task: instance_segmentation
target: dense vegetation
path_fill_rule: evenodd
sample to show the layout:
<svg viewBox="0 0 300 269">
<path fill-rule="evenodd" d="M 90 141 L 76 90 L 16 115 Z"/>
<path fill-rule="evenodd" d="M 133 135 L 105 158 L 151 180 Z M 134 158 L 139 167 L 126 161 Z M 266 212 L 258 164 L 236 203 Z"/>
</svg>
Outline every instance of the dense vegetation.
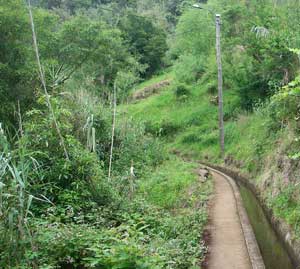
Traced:
<svg viewBox="0 0 300 269">
<path fill-rule="evenodd" d="M 0 268 L 173 268 L 200 268 L 207 250 L 202 237 L 207 218 L 206 204 L 212 188 L 210 180 L 199 182 L 195 173 L 197 163 L 187 162 L 171 153 L 180 152 L 199 159 L 222 163 L 219 154 L 217 118 L 215 40 L 213 18 L 209 12 L 190 8 L 193 1 L 151 0 L 112 1 L 108 0 L 34 0 L 32 8 L 39 51 L 49 95 L 43 91 L 32 41 L 32 34 L 27 5 L 21 0 L 0 1 L 0 243 Z M 299 179 L 299 84 L 300 8 L 297 0 L 238 0 L 199 1 L 208 9 L 222 13 L 222 56 L 224 71 L 225 103 L 226 163 L 247 173 L 256 180 L 269 206 L 278 218 L 282 218 L 293 227 L 296 237 L 300 237 L 299 220 L 300 197 L 297 186 Z M 143 90 L 149 86 L 167 80 L 171 82 L 160 94 L 141 101 L 130 103 L 133 89 Z M 114 122 L 114 103 L 119 104 Z"/>
<path fill-rule="evenodd" d="M 215 163 L 220 163 L 243 172 L 256 184 L 269 208 L 273 210 L 275 217 L 284 220 L 293 230 L 293 239 L 299 239 L 300 204 L 299 187 L 299 40 L 299 29 L 294 28 L 298 21 L 300 6 L 297 1 L 233 1 L 210 1 L 207 7 L 222 13 L 222 56 L 224 72 L 224 107 L 226 160 L 220 158 L 217 97 L 217 74 L 214 43 L 214 27 L 210 20 L 211 15 L 203 10 L 186 10 L 179 20 L 173 44 L 169 53 L 175 61 L 174 68 L 168 73 L 149 82 L 154 84 L 167 77 L 174 82 L 162 91 L 159 95 L 129 106 L 126 110 L 138 121 L 144 122 L 147 131 L 153 135 L 158 134 L 162 137 L 171 152 L 180 152 L 193 158 Z"/>
<path fill-rule="evenodd" d="M 189 268 L 200 265 L 206 250 L 201 237 L 207 217 L 205 204 L 211 191 L 211 181 L 199 183 L 194 171 L 197 166 L 170 155 L 165 151 L 164 146 L 156 137 L 146 133 L 144 125 L 126 117 L 114 124 L 112 109 L 115 102 L 119 103 L 127 100 L 129 91 L 134 84 L 160 71 L 166 64 L 164 59 L 167 48 L 167 35 L 175 27 L 176 18 L 180 13 L 181 1 L 162 3 L 151 1 L 32 1 L 35 31 L 42 67 L 42 75 L 38 71 L 28 8 L 22 0 L 0 1 L 1 56 L 0 65 L 1 80 L 0 85 L 1 104 L 0 117 L 0 268 Z M 47 92 L 41 82 L 44 74 Z"/>
</svg>

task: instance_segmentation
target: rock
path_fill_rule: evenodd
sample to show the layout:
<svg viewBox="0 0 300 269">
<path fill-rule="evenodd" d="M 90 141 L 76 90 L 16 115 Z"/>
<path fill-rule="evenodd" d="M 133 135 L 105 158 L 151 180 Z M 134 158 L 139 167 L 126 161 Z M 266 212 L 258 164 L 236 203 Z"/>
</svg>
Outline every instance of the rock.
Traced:
<svg viewBox="0 0 300 269">
<path fill-rule="evenodd" d="M 209 170 L 205 168 L 202 168 L 198 170 L 198 174 L 201 178 L 202 180 L 206 181 L 208 178 L 210 174 Z"/>
</svg>

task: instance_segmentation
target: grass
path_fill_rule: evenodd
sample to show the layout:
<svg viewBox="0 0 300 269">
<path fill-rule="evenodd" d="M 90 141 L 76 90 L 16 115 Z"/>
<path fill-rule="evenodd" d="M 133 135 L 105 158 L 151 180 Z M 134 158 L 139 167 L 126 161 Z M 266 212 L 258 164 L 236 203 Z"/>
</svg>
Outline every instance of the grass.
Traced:
<svg viewBox="0 0 300 269">
<path fill-rule="evenodd" d="M 183 101 L 177 101 L 172 85 L 159 94 L 150 97 L 137 103 L 121 108 L 122 111 L 127 113 L 137 121 L 143 121 L 147 129 L 150 132 L 158 134 L 164 139 L 169 150 L 176 150 L 194 157 L 198 159 L 204 159 L 214 162 L 221 163 L 218 141 L 219 137 L 218 124 L 218 109 L 216 105 L 212 100 L 213 96 L 207 92 L 206 86 L 201 85 L 195 85 L 191 87 L 191 95 Z M 252 172 L 258 167 L 260 167 L 260 158 L 264 158 L 272 149 L 274 142 L 278 139 L 278 135 L 271 134 L 266 127 L 267 121 L 265 113 L 259 111 L 250 114 L 244 113 L 239 110 L 239 97 L 233 92 L 229 91 L 225 91 L 224 96 L 225 134 L 226 154 L 240 162 L 243 171 Z M 158 77 L 151 81 L 156 81 L 162 77 Z"/>
<path fill-rule="evenodd" d="M 186 162 L 175 155 L 169 154 L 167 159 L 138 183 L 138 194 L 149 203 L 163 209 L 167 212 L 171 212 L 171 216 L 165 219 L 164 222 L 167 227 L 166 238 L 169 233 L 176 235 L 171 244 L 167 247 L 171 253 L 175 253 L 174 262 L 181 264 L 182 268 L 191 268 L 187 261 L 194 256 L 194 268 L 199 268 L 198 264 L 204 259 L 206 249 L 202 237 L 203 231 L 207 221 L 207 213 L 206 208 L 207 202 L 212 191 L 212 181 L 209 180 L 201 184 L 195 171 L 198 166 L 197 162 Z M 142 121 L 145 125 L 147 131 L 160 136 L 163 141 L 165 141 L 164 145 L 170 150 L 176 146 L 177 140 L 182 135 L 186 134 L 188 130 L 199 129 L 203 128 L 202 123 L 209 121 L 210 115 L 215 115 L 217 110 L 215 106 L 197 106 L 198 103 L 203 104 L 209 101 L 209 96 L 206 96 L 204 91 L 199 87 L 191 88 L 191 94 L 185 101 L 178 101 L 172 86 L 167 88 L 158 95 L 154 95 L 141 101 L 127 105 L 120 106 L 119 111 L 127 116 L 131 117 L 136 121 Z M 164 75 L 142 84 L 138 87 L 139 89 L 165 79 L 169 75 Z M 153 249 L 157 248 L 162 249 L 163 242 L 153 240 Z M 183 248 L 177 249 L 176 244 L 182 240 L 187 245 Z M 165 228 L 161 227 L 161 233 L 165 234 Z M 216 129 L 217 121 L 213 128 Z M 172 227 L 171 232 L 168 227 Z M 205 133 L 205 129 L 201 130 Z"/>
<path fill-rule="evenodd" d="M 292 141 L 288 130 L 273 130 L 271 126 L 275 122 L 270 117 L 265 107 L 258 108 L 252 113 L 243 112 L 239 108 L 239 98 L 234 92 L 226 90 L 224 94 L 225 138 L 226 162 L 227 166 L 237 168 L 259 185 L 263 196 L 267 198 L 270 207 L 277 218 L 282 218 L 293 227 L 296 237 L 300 238 L 300 221 L 295 212 L 299 209 L 300 195 L 294 195 L 292 203 L 286 200 L 285 193 L 289 190 L 283 181 L 284 175 L 283 169 L 279 167 L 277 163 L 281 156 L 288 156 Z M 195 160 L 203 160 L 213 163 L 223 163 L 224 161 L 220 158 L 218 122 L 218 111 L 212 95 L 208 93 L 206 85 L 192 85 L 190 89 L 191 95 L 179 102 L 176 98 L 173 85 L 169 87 L 158 95 L 152 96 L 137 103 L 120 108 L 135 120 L 144 122 L 147 130 L 160 136 L 170 152 L 178 151 L 191 157 Z M 165 163 L 166 167 L 160 167 L 149 181 L 142 186 L 148 190 L 149 199 L 156 204 L 166 207 L 172 207 L 176 202 L 176 197 L 181 189 L 189 185 L 193 180 L 183 171 L 189 171 L 188 167 L 178 165 L 176 159 Z M 273 183 L 274 173 L 281 183 Z M 147 83 L 158 82 L 159 77 Z"/>
<path fill-rule="evenodd" d="M 170 88 L 159 95 L 152 96 L 145 100 L 127 107 L 127 113 L 134 118 L 152 126 L 156 126 L 158 129 L 164 125 L 170 125 L 180 127 L 177 131 L 181 131 L 193 125 L 199 125 L 203 122 L 207 121 L 211 115 L 216 115 L 216 107 L 203 105 L 205 102 L 209 102 L 209 97 L 203 94 L 200 88 L 196 87 L 186 101 L 177 101 L 172 88 Z"/>
<path fill-rule="evenodd" d="M 24 160 L 23 156 L 19 156 L 20 158 L 19 163 L 13 163 L 10 158 L 11 152 L 0 153 L 0 214 L 1 218 L 0 225 L 0 236 L 1 244 L 0 251 L 1 257 L 0 266 L 5 264 L 10 267 L 14 262 L 11 261 L 19 261 L 25 249 L 25 242 L 31 240 L 30 223 L 28 216 L 31 214 L 30 209 L 32 201 L 34 197 L 27 192 L 28 180 L 30 174 L 34 167 L 31 162 Z M 6 253 L 2 253 L 4 249 Z"/>
<path fill-rule="evenodd" d="M 161 223 L 159 230 L 160 237 L 156 237 L 152 242 L 152 248 L 165 252 L 174 259 L 168 268 L 174 268 L 179 264 L 178 268 L 190 268 L 201 269 L 199 265 L 204 260 L 207 248 L 202 237 L 205 225 L 207 224 L 208 216 L 206 208 L 209 198 L 212 192 L 212 180 L 207 180 L 204 182 L 200 182 L 195 172 L 198 164 L 194 162 L 187 162 L 176 156 L 171 155 L 169 159 L 165 161 L 150 174 L 139 183 L 139 196 L 154 206 L 161 209 L 164 212 L 160 219 Z"/>
<path fill-rule="evenodd" d="M 140 186 L 140 192 L 147 197 L 147 200 L 153 204 L 167 209 L 171 209 L 176 207 L 185 197 L 186 190 L 189 186 L 197 181 L 197 177 L 194 171 L 198 164 L 192 163 L 188 163 L 172 155 L 169 160 L 166 161 L 161 165 L 142 182 Z"/>
<path fill-rule="evenodd" d="M 132 93 L 140 90 L 148 86 L 152 85 L 161 81 L 168 80 L 170 79 L 171 80 L 173 79 L 174 75 L 172 72 L 167 72 L 160 75 L 154 77 L 148 80 L 146 80 L 138 85 L 134 88 L 132 89 L 130 93 Z"/>
</svg>

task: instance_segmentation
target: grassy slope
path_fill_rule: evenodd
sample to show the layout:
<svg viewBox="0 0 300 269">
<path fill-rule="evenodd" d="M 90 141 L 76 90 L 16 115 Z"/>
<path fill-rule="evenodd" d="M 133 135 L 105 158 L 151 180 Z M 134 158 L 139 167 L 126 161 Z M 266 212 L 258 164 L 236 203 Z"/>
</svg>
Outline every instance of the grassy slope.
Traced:
<svg viewBox="0 0 300 269">
<path fill-rule="evenodd" d="M 281 154 L 286 154 L 286 148 L 291 138 L 288 129 L 274 134 L 268 127 L 270 120 L 263 109 L 257 109 L 253 114 L 246 114 L 237 110 L 238 97 L 233 93 L 225 90 L 224 101 L 225 105 L 224 109 L 226 118 L 225 127 L 226 158 L 228 165 L 238 169 L 246 174 L 255 181 L 261 190 L 269 205 L 274 211 L 276 216 L 283 219 L 292 226 L 296 232 L 296 236 L 300 235 L 298 227 L 299 219 L 297 211 L 300 207 L 300 202 L 290 201 L 289 197 L 293 191 L 283 185 L 283 169 L 278 168 L 278 160 Z M 211 102 L 212 96 L 203 85 L 195 85 L 190 88 L 191 95 L 182 101 L 176 99 L 172 86 L 159 94 L 137 103 L 121 108 L 135 119 L 145 123 L 146 129 L 161 136 L 170 152 L 177 151 L 188 154 L 195 159 L 208 160 L 209 162 L 220 163 L 224 162 L 219 158 L 218 133 L 218 121 L 217 106 Z"/>
<path fill-rule="evenodd" d="M 126 112 L 137 120 L 145 122 L 147 130 L 159 132 L 162 127 L 169 136 L 165 138 L 169 149 L 177 149 L 184 153 L 188 153 L 199 159 L 208 159 L 215 162 L 221 162 L 219 157 L 218 134 L 218 121 L 217 106 L 211 102 L 212 95 L 207 94 L 206 88 L 197 85 L 191 88 L 191 94 L 185 101 L 177 101 L 171 86 L 159 95 L 153 96 L 136 104 L 132 104 L 126 107 Z M 238 160 L 243 162 L 243 168 L 251 171 L 252 167 L 251 162 L 254 158 L 258 150 L 268 153 L 276 137 L 270 137 L 265 128 L 263 127 L 265 123 L 265 116 L 261 113 L 257 113 L 249 115 L 239 115 L 237 119 L 235 116 L 237 98 L 234 94 L 227 91 L 224 98 L 225 104 L 225 115 L 230 115 L 233 119 L 227 120 L 225 125 L 226 131 L 226 149 L 227 155 L 232 155 Z M 267 142 L 266 138 L 270 139 Z"/>
<path fill-rule="evenodd" d="M 171 72 L 169 73 L 167 72 L 152 78 L 148 80 L 144 81 L 136 86 L 136 87 L 132 89 L 132 93 L 140 90 L 148 86 L 150 86 L 161 81 L 171 79 L 173 78 L 173 73 Z"/>
<path fill-rule="evenodd" d="M 171 209 L 180 206 L 180 202 L 185 199 L 186 193 L 181 190 L 186 190 L 189 186 L 197 182 L 197 177 L 194 171 L 197 165 L 194 163 L 187 163 L 176 157 L 173 157 L 168 160 L 166 160 L 163 164 L 156 168 L 156 170 L 148 176 L 147 180 L 141 181 L 140 189 L 141 193 L 146 194 L 147 200 L 156 205 L 165 208 Z"/>
<path fill-rule="evenodd" d="M 189 242 L 190 246 L 186 246 L 187 253 L 185 255 L 186 264 L 181 260 L 179 253 L 182 253 L 183 249 L 174 250 L 181 266 L 188 266 L 188 261 L 194 258 L 195 268 L 199 268 L 199 264 L 204 258 L 205 250 L 204 243 L 201 236 L 207 221 L 206 205 L 209 197 L 212 191 L 212 183 L 210 180 L 201 183 L 198 178 L 195 171 L 199 164 L 192 162 L 186 162 L 180 158 L 172 154 L 167 154 L 166 160 L 153 171 L 149 171 L 148 175 L 139 181 L 138 186 L 138 191 L 139 195 L 153 205 L 166 210 L 171 213 L 172 218 L 171 222 L 174 223 L 174 231 L 178 230 L 177 225 L 182 225 L 183 221 L 189 228 L 186 233 L 182 231 L 182 235 L 178 235 L 178 240 L 182 240 Z M 120 107 L 121 113 L 118 118 L 121 121 L 128 116 L 133 118 L 137 121 L 147 121 L 151 130 L 156 133 L 156 129 L 159 129 L 161 124 L 169 125 L 171 130 L 177 126 L 181 126 L 185 116 L 180 114 L 186 109 L 183 105 L 181 111 L 173 110 L 172 87 L 167 87 L 162 92 L 134 104 L 125 105 Z M 140 84 L 134 91 L 139 91 L 145 87 L 149 86 L 164 80 L 173 78 L 173 73 L 167 73 Z M 161 242 L 153 242 L 154 248 L 161 247 Z M 169 150 L 172 143 L 166 143 L 165 145 Z M 186 113 L 194 113 L 193 109 Z M 189 119 L 193 116 L 189 114 Z M 170 245 L 171 250 L 174 247 Z M 174 123 L 171 119 L 175 119 Z M 196 230 L 193 225 L 198 228 Z"/>
</svg>

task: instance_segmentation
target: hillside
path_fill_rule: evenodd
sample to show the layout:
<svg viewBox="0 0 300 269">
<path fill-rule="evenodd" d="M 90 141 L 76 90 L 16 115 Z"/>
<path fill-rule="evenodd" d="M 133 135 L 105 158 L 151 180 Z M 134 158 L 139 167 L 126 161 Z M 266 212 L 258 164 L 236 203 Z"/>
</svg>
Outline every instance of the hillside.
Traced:
<svg viewBox="0 0 300 269">
<path fill-rule="evenodd" d="M 300 132 L 300 75 L 300 3 L 294 0 L 200 0 L 196 3 L 192 0 L 26 0 L 0 0 L 0 269 L 200 269 L 209 266 L 211 212 L 215 212 L 214 220 L 221 225 L 227 216 L 236 229 L 231 229 L 221 244 L 226 250 L 227 242 L 237 234 L 235 250 L 242 249 L 244 254 L 238 258 L 241 263 L 248 253 L 241 220 L 238 215 L 236 193 L 227 177 L 201 166 L 199 161 L 225 167 L 243 174 L 257 191 L 272 220 L 278 220 L 289 229 L 282 241 L 298 243 L 300 236 L 300 194 L 299 190 Z M 225 138 L 225 158 L 220 157 L 218 117 L 218 89 L 221 79 L 221 63 L 223 71 Z M 275 251 L 283 252 L 283 247 L 272 250 L 272 244 L 278 239 L 274 233 L 271 242 L 271 269 L 277 263 Z M 227 211 L 222 212 L 225 199 L 229 200 Z M 218 251 L 218 265 L 222 264 L 222 251 Z M 235 257 L 228 259 L 229 269 L 234 263 Z M 222 235 L 223 226 L 214 234 Z M 265 219 L 262 212 L 257 219 Z M 243 266 L 250 266 L 250 259 Z"/>
<path fill-rule="evenodd" d="M 299 238 L 298 222 L 299 218 L 298 212 L 300 199 L 296 182 L 299 175 L 297 158 L 294 154 L 297 133 L 290 125 L 285 128 L 274 128 L 275 123 L 270 111 L 274 107 L 270 104 L 260 105 L 251 113 L 236 111 L 236 96 L 227 90 L 224 95 L 225 113 L 225 159 L 220 158 L 218 119 L 217 105 L 212 94 L 208 93 L 206 85 L 199 83 L 186 88 L 184 94 L 178 94 L 180 87 L 174 83 L 161 92 L 137 103 L 133 103 L 127 106 L 122 106 L 120 109 L 124 114 L 145 125 L 146 132 L 157 135 L 166 146 L 170 153 L 188 157 L 196 161 L 198 160 L 204 162 L 223 165 L 236 171 L 240 171 L 256 185 L 265 203 L 273 212 L 275 218 L 282 219 L 292 227 L 294 240 Z"/>
</svg>

